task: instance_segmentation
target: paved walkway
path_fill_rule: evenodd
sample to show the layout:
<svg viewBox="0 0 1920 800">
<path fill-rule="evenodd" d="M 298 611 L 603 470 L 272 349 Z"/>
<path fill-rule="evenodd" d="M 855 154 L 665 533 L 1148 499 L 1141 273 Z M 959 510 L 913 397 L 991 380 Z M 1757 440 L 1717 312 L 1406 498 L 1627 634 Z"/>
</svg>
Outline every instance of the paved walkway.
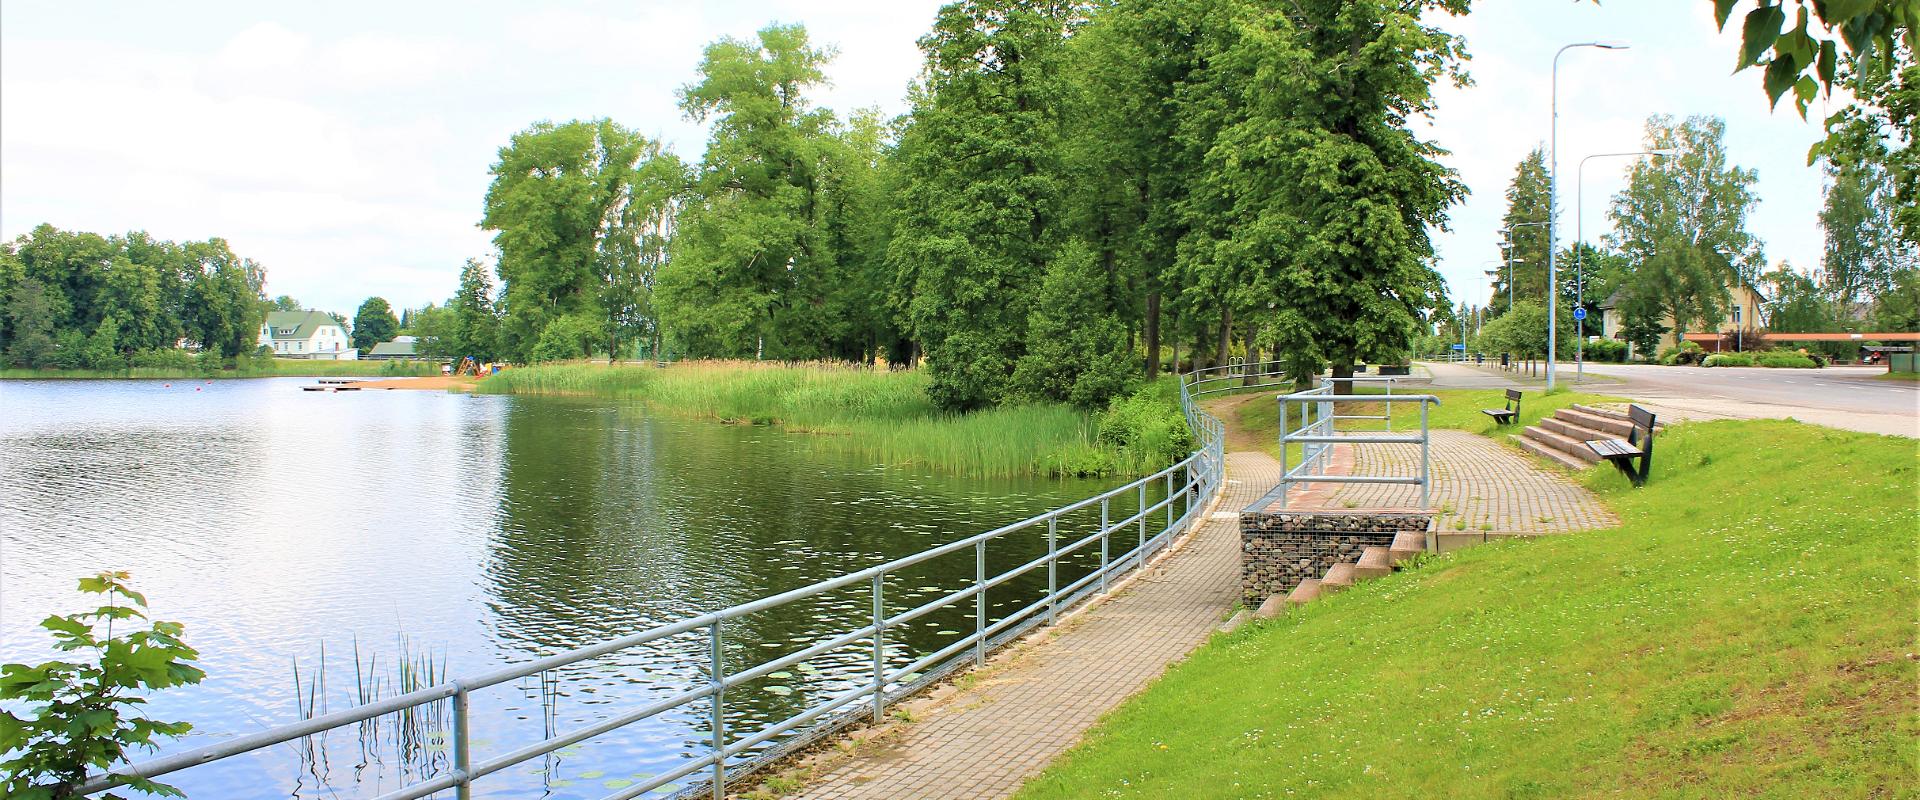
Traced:
<svg viewBox="0 0 1920 800">
<path fill-rule="evenodd" d="M 1278 481 L 1278 463 L 1263 453 L 1236 452 L 1228 454 L 1228 483 L 1220 503 L 1180 548 L 1113 595 L 1050 631 L 1039 645 L 1018 644 L 995 657 L 977 680 L 915 712 L 922 720 L 880 736 L 837 763 L 821 763 L 814 783 L 797 796 L 807 798 L 913 798 L 917 800 L 996 798 L 1009 796 L 1054 758 L 1075 744 L 1100 716 L 1140 690 L 1207 638 L 1237 601 L 1239 592 L 1237 510 L 1256 499 Z"/>
<path fill-rule="evenodd" d="M 1537 465 L 1526 456 L 1491 439 L 1463 431 L 1438 429 L 1431 431 L 1431 470 L 1433 485 L 1428 507 L 1441 511 L 1436 525 L 1440 532 L 1555 533 L 1614 526 L 1619 520 L 1587 490 L 1575 484 L 1564 474 Z M 1329 508 L 1418 508 L 1419 486 L 1400 484 L 1338 484 L 1323 505 Z M 1418 476 L 1420 449 L 1412 445 L 1339 445 L 1335 450 L 1351 450 L 1353 475 Z"/>
</svg>

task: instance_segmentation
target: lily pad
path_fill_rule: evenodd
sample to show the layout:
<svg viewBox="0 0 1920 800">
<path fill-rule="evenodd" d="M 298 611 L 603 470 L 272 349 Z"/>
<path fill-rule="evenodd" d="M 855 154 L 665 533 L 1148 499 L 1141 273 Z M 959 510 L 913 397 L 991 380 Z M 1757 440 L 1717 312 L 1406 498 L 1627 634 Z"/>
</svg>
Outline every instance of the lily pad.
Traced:
<svg viewBox="0 0 1920 800">
<path fill-rule="evenodd" d="M 791 695 L 793 691 L 791 688 L 783 686 L 770 686 L 766 688 L 767 693 L 779 696 L 786 696 Z"/>
<path fill-rule="evenodd" d="M 595 779 L 603 777 L 606 773 L 604 771 L 596 770 L 581 773 L 579 776 L 582 779 Z"/>
<path fill-rule="evenodd" d="M 769 674 L 767 677 L 774 679 L 789 679 L 793 677 L 792 673 L 783 671 L 776 671 Z"/>
<path fill-rule="evenodd" d="M 620 778 L 606 780 L 603 784 L 604 787 L 610 789 L 622 789 L 633 785 L 636 781 Z"/>
</svg>

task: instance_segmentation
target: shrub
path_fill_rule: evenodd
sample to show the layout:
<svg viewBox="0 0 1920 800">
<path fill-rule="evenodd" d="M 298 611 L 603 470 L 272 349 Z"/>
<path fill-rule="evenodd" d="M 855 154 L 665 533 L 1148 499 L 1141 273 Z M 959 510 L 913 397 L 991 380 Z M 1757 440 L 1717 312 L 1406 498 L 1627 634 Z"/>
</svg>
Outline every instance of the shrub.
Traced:
<svg viewBox="0 0 1920 800">
<path fill-rule="evenodd" d="M 1177 382 L 1160 381 L 1142 387 L 1131 394 L 1114 400 L 1098 422 L 1097 439 L 1102 444 L 1126 453 L 1133 463 L 1156 469 L 1176 462 L 1191 453 L 1195 445 L 1177 400 Z"/>
<path fill-rule="evenodd" d="M 141 369 L 172 370 L 188 371 L 195 367 L 194 355 L 184 350 L 173 348 L 162 348 L 138 351 L 132 356 L 132 367 Z"/>
<path fill-rule="evenodd" d="M 154 621 L 141 630 L 133 622 L 145 620 L 146 597 L 130 588 L 126 572 L 104 572 L 79 580 L 79 591 L 106 596 L 107 604 L 91 612 L 49 617 L 41 623 L 67 658 L 35 665 L 13 663 L 0 666 L 0 699 L 25 703 L 10 710 L 0 709 L 0 754 L 12 756 L 0 764 L 6 798 L 57 798 L 71 796 L 68 787 L 83 782 L 90 769 L 106 769 L 124 758 L 132 745 L 155 749 L 155 737 L 178 737 L 192 727 L 186 722 L 164 722 L 131 714 L 147 701 L 139 693 L 199 682 L 205 673 L 193 664 L 199 654 L 180 640 L 181 623 Z M 142 778 L 133 778 L 127 784 L 140 791 L 179 796 L 177 789 Z M 90 658 L 77 658 L 74 654 L 90 652 Z"/>
<path fill-rule="evenodd" d="M 1707 367 L 1749 367 L 1754 365 L 1754 357 L 1746 353 L 1716 353 L 1708 356 L 1703 360 L 1701 365 Z"/>
<path fill-rule="evenodd" d="M 1774 351 L 1762 354 L 1757 362 L 1759 366 L 1773 368 L 1815 368 L 1819 366 L 1815 361 L 1804 354 L 1789 352 Z"/>
<path fill-rule="evenodd" d="M 1694 365 L 1700 363 L 1705 355 L 1702 349 L 1696 342 L 1684 342 L 1677 347 L 1669 347 L 1661 350 L 1658 360 L 1660 364 L 1669 366 L 1682 365 Z"/>
<path fill-rule="evenodd" d="M 1627 345 L 1622 341 L 1602 338 L 1594 341 L 1587 342 L 1584 346 L 1584 357 L 1587 361 L 1620 363 L 1626 359 Z"/>
</svg>

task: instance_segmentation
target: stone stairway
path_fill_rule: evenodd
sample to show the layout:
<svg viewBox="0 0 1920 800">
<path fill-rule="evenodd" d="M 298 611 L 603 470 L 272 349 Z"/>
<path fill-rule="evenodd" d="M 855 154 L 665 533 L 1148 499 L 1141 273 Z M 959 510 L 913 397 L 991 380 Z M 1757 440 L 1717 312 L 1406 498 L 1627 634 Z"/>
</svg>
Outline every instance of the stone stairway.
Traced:
<svg viewBox="0 0 1920 800">
<path fill-rule="evenodd" d="M 1557 410 L 1553 416 L 1542 419 L 1538 425 L 1527 427 L 1523 434 L 1513 437 L 1523 449 L 1573 470 L 1582 470 L 1600 460 L 1584 442 L 1600 439 L 1625 439 L 1633 427 L 1625 413 L 1576 404 L 1569 408 Z"/>
<path fill-rule="evenodd" d="M 1328 568 L 1322 577 L 1305 579 L 1283 598 L 1277 595 L 1261 605 L 1261 614 L 1268 616 L 1278 613 L 1282 603 L 1287 607 L 1301 605 L 1323 596 L 1351 587 L 1354 583 L 1390 574 L 1400 564 L 1426 551 L 1426 532 L 1401 532 L 1396 535 L 1390 547 L 1374 546 L 1365 547 L 1357 561 L 1337 563 Z"/>
</svg>

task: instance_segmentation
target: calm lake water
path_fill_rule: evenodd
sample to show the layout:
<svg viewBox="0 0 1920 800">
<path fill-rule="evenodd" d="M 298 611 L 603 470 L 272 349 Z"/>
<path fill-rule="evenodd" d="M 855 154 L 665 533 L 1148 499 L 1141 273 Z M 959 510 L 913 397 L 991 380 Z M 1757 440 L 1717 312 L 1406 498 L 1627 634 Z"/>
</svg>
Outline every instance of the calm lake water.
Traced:
<svg viewBox="0 0 1920 800">
<path fill-rule="evenodd" d="M 846 455 L 833 438 L 652 416 L 636 406 L 609 402 L 392 391 L 308 393 L 309 378 L 217 381 L 0 382 L 0 660 L 38 660 L 50 655 L 39 619 L 89 607 L 73 581 L 102 569 L 128 569 L 158 618 L 182 621 L 209 675 L 202 685 L 166 691 L 150 706 L 153 717 L 192 721 L 196 731 L 161 750 L 167 753 L 349 707 L 370 691 L 390 696 L 426 658 L 448 678 L 472 675 L 798 587 L 988 529 L 1099 491 L 1107 482 L 964 479 L 874 464 Z M 705 633 L 606 656 L 473 695 L 475 761 L 590 724 L 705 681 Z M 176 773 L 167 779 L 195 798 L 370 797 L 447 766 L 443 720 L 389 720 Z M 486 797 L 599 797 L 704 753 L 708 707 L 696 704 L 507 770 L 476 784 Z M 726 661 L 736 671 L 857 626 L 871 608 L 865 587 L 728 624 Z M 832 653 L 728 696 L 729 727 L 785 718 L 814 698 L 855 685 L 871 651 L 858 647 Z M 889 580 L 891 614 L 966 585 L 974 577 L 971 553 Z M 974 620 L 957 608 L 912 622 L 887 659 L 903 665 L 956 639 Z M 1045 552 L 1038 533 L 991 546 L 989 569 L 1000 570 Z M 1046 586 L 1044 570 L 989 596 L 999 613 L 1030 603 Z M 1098 516 L 1062 528 L 1086 530 Z"/>
</svg>

